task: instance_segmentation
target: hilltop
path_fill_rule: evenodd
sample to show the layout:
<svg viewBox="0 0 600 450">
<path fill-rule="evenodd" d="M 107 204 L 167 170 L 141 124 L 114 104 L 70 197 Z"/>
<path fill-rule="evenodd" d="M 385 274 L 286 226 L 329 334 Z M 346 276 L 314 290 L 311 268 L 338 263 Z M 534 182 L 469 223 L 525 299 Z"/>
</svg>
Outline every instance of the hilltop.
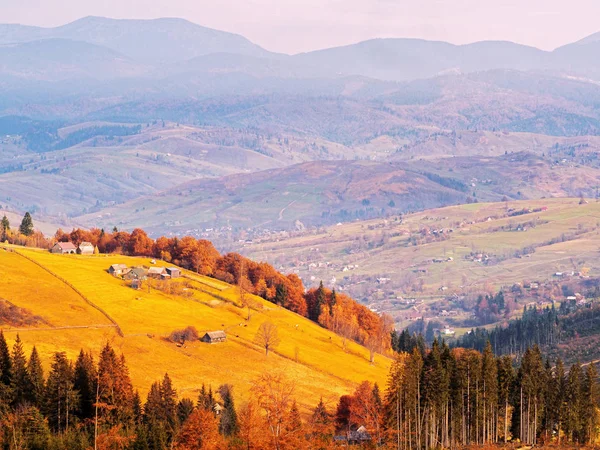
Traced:
<svg viewBox="0 0 600 450">
<path fill-rule="evenodd" d="M 19 333 L 27 348 L 36 345 L 45 363 L 49 364 L 51 352 L 64 349 L 72 359 L 82 347 L 96 355 L 102 345 L 108 341 L 126 357 L 135 387 L 143 391 L 168 370 L 181 396 L 195 398 L 202 383 L 217 385 L 225 382 L 233 384 L 240 398 L 245 398 L 253 380 L 263 372 L 282 370 L 296 383 L 296 394 L 305 409 L 314 406 L 322 394 L 325 402 L 336 402 L 339 395 L 349 392 L 360 382 L 367 379 L 384 385 L 390 363 L 386 357 L 378 356 L 373 366 L 369 362 L 369 351 L 356 344 L 349 344 L 347 351 L 342 350 L 341 338 L 304 318 L 255 296 L 251 320 L 245 321 L 247 312 L 239 302 L 236 288 L 220 281 L 185 271 L 183 278 L 170 281 L 181 285 L 165 291 L 156 287 L 134 290 L 123 281 L 108 274 L 106 269 L 113 264 L 125 264 L 129 266 L 152 266 L 150 259 L 115 255 L 101 256 L 56 255 L 45 251 L 10 246 L 0 251 L 0 274 L 4 281 L 0 287 L 0 299 L 25 310 L 29 325 L 2 325 L 9 342 Z M 173 332 L 192 325 L 202 334 L 207 331 L 225 330 L 228 338 L 226 343 L 210 345 L 192 341 L 181 347 L 165 339 Z M 281 345 L 266 358 L 263 350 L 253 343 L 257 329 L 266 320 L 278 325 Z"/>
</svg>

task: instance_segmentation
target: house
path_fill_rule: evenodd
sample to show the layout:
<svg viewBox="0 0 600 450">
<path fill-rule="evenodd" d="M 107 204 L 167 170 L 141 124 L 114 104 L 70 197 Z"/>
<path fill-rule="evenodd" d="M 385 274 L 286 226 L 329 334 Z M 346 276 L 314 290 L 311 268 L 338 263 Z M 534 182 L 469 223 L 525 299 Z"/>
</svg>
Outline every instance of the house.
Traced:
<svg viewBox="0 0 600 450">
<path fill-rule="evenodd" d="M 175 267 L 170 267 L 166 268 L 166 270 L 167 274 L 172 278 L 177 278 L 181 276 L 181 271 L 179 268 Z"/>
<path fill-rule="evenodd" d="M 147 278 L 147 270 L 141 267 L 136 267 L 124 274 L 123 278 L 127 280 L 146 280 Z"/>
<path fill-rule="evenodd" d="M 360 426 L 358 429 L 350 431 L 344 435 L 334 436 L 334 441 L 347 443 L 350 445 L 359 445 L 369 441 L 372 439 L 370 435 L 364 426 Z"/>
<path fill-rule="evenodd" d="M 159 279 L 163 277 L 167 272 L 165 268 L 163 267 L 150 267 L 148 270 L 147 275 L 148 277 L 153 278 Z"/>
<path fill-rule="evenodd" d="M 141 280 L 137 279 L 133 279 L 135 280 L 132 280 L 130 286 L 132 287 L 130 288 L 136 289 L 136 290 L 141 288 Z"/>
<path fill-rule="evenodd" d="M 84 242 L 80 243 L 79 247 L 77 249 L 77 253 L 83 255 L 90 255 L 94 254 L 94 249 L 95 249 L 94 245 L 89 242 Z"/>
<path fill-rule="evenodd" d="M 226 341 L 226 333 L 223 331 L 213 331 L 211 332 L 207 332 L 201 339 L 202 342 L 213 344 L 211 343 L 217 343 Z"/>
<path fill-rule="evenodd" d="M 114 276 L 121 276 L 125 274 L 125 273 L 129 271 L 127 265 L 123 264 L 114 264 L 109 267 L 108 272 L 110 274 Z"/>
<path fill-rule="evenodd" d="M 50 250 L 51 253 L 60 254 L 75 254 L 77 250 L 77 248 L 73 243 L 69 242 L 57 242 Z"/>
</svg>

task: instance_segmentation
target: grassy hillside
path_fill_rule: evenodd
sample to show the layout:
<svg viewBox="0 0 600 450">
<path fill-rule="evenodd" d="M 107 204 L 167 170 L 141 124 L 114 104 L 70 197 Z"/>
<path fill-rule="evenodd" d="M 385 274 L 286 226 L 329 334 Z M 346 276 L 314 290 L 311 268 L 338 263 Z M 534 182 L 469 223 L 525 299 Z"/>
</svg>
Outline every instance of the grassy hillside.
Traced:
<svg viewBox="0 0 600 450">
<path fill-rule="evenodd" d="M 181 295 L 171 295 L 155 288 L 131 289 L 121 280 L 110 276 L 105 270 L 113 263 L 151 266 L 147 259 L 118 256 L 98 256 L 54 255 L 47 252 L 13 247 L 16 251 L 0 250 L 0 297 L 41 317 L 44 322 L 32 327 L 18 329 L 3 324 L 8 341 L 13 341 L 19 332 L 28 349 L 35 343 L 47 364 L 52 352 L 64 349 L 74 358 L 81 347 L 97 355 L 104 342 L 109 341 L 126 356 L 134 384 L 145 394 L 151 383 L 168 371 L 182 396 L 195 397 L 200 384 L 232 383 L 239 397 L 246 396 L 253 380 L 263 372 L 282 370 L 296 383 L 296 395 L 304 408 L 314 407 L 322 394 L 325 401 L 334 402 L 337 396 L 351 390 L 358 382 L 367 379 L 384 384 L 391 361 L 381 355 L 370 365 L 367 349 L 354 344 L 344 353 L 340 338 L 306 319 L 256 297 L 250 322 L 245 321 L 247 311 L 239 305 L 236 288 L 216 280 L 191 274 L 170 283 L 186 283 Z M 224 329 L 228 335 L 228 342 L 221 344 L 188 343 L 181 348 L 165 339 L 172 331 L 194 325 L 200 332 Z M 281 343 L 275 352 L 266 357 L 263 350 L 253 343 L 258 326 L 268 320 L 278 325 Z"/>
</svg>

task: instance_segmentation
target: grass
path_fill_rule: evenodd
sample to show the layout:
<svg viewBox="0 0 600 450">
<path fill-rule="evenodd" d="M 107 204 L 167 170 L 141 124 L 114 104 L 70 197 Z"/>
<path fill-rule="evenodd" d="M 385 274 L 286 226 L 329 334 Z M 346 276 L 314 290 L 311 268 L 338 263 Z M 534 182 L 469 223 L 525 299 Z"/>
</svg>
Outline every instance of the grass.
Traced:
<svg viewBox="0 0 600 450">
<path fill-rule="evenodd" d="M 0 296 L 39 315 L 55 327 L 86 326 L 91 328 L 49 329 L 45 326 L 24 330 L 4 329 L 9 343 L 20 333 L 27 349 L 37 345 L 47 365 L 53 351 L 66 350 L 73 359 L 81 347 L 97 355 L 102 345 L 109 341 L 126 356 L 134 385 L 144 394 L 152 382 L 168 371 L 181 395 L 194 397 L 202 382 L 216 386 L 224 382 L 233 384 L 239 397 L 246 398 L 253 380 L 265 371 L 283 370 L 296 384 L 296 394 L 305 411 L 315 406 L 321 396 L 333 407 L 339 395 L 349 392 L 364 379 L 375 381 L 384 387 L 390 362 L 386 357 L 378 356 L 374 365 L 369 364 L 368 350 L 352 343 L 347 352 L 343 351 L 339 337 L 302 317 L 255 297 L 256 307 L 249 322 L 245 320 L 247 311 L 236 306 L 238 300 L 236 288 L 215 280 L 194 274 L 173 282 L 189 283 L 188 297 L 169 295 L 155 289 L 132 290 L 123 281 L 109 275 L 106 270 L 111 264 L 150 265 L 150 259 L 115 256 L 56 255 L 32 249 L 17 250 L 72 284 L 91 302 L 107 313 L 120 326 L 124 336 L 119 336 L 106 317 L 89 305 L 69 287 L 46 271 L 21 256 L 0 249 Z M 228 335 L 227 343 L 212 345 L 192 342 L 180 348 L 164 339 L 173 331 L 190 325 L 196 327 L 200 333 L 211 330 L 225 329 Z M 281 343 L 275 352 L 266 357 L 263 350 L 253 343 L 258 326 L 267 319 L 278 326 Z"/>
</svg>

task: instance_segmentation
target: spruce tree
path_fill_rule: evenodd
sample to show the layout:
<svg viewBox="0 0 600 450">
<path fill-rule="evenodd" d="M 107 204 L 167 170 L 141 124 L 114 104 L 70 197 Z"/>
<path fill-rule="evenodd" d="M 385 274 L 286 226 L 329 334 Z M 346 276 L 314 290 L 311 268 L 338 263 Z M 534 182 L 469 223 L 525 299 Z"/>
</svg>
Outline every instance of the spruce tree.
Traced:
<svg viewBox="0 0 600 450">
<path fill-rule="evenodd" d="M 290 409 L 288 421 L 286 427 L 286 431 L 292 433 L 296 432 L 302 428 L 302 422 L 298 407 L 295 398 Z"/>
<path fill-rule="evenodd" d="M 68 431 L 70 425 L 73 421 L 73 413 L 78 405 L 79 398 L 73 384 L 73 370 L 71 362 L 67 358 L 66 353 L 57 351 L 54 355 L 52 364 L 46 387 L 45 412 L 51 427 L 54 431 L 59 433 L 64 431 Z"/>
<path fill-rule="evenodd" d="M 97 376 L 97 372 L 92 355 L 81 350 L 75 364 L 74 383 L 74 388 L 79 392 L 80 398 L 80 403 L 78 411 L 80 418 L 85 419 L 90 419 L 94 417 L 95 411 Z"/>
<path fill-rule="evenodd" d="M 0 330 L 0 383 L 1 383 L 8 387 L 11 385 L 12 375 L 12 361 L 9 349 L 2 330 Z"/>
<path fill-rule="evenodd" d="M 178 422 L 180 425 L 184 423 L 194 410 L 194 405 L 193 401 L 187 398 L 182 398 L 184 399 L 180 400 L 177 406 L 177 414 Z"/>
<path fill-rule="evenodd" d="M 225 436 L 231 436 L 236 435 L 239 429 L 236 411 L 235 410 L 234 402 L 232 392 L 232 386 L 226 384 L 221 386 L 218 391 L 223 402 L 223 408 L 220 419 L 220 432 Z"/>
<path fill-rule="evenodd" d="M 32 402 L 32 395 L 33 387 L 27 365 L 27 360 L 23 348 L 22 342 L 18 334 L 17 335 L 13 348 L 12 361 L 12 374 L 11 385 L 13 405 L 16 406 Z"/>
<path fill-rule="evenodd" d="M 167 373 L 164 374 L 163 380 L 160 386 L 161 402 L 161 418 L 165 425 L 170 441 L 176 433 L 178 423 L 177 418 L 177 395 L 175 389 L 173 388 L 171 380 Z"/>
<path fill-rule="evenodd" d="M 136 390 L 134 394 L 133 401 L 133 412 L 134 420 L 136 424 L 140 424 L 142 422 L 143 416 L 143 407 L 141 402 L 141 398 L 139 394 L 139 391 Z"/>
<path fill-rule="evenodd" d="M 22 220 L 21 224 L 19 228 L 19 232 L 25 236 L 30 236 L 32 235 L 34 231 L 32 218 L 29 212 L 26 212 Z"/>
<path fill-rule="evenodd" d="M 0 239 L 3 243 L 8 237 L 8 235 L 10 231 L 10 223 L 6 215 L 4 215 L 0 223 Z"/>
<path fill-rule="evenodd" d="M 31 353 L 28 364 L 28 371 L 31 382 L 32 389 L 31 392 L 31 400 L 33 405 L 39 408 L 42 406 L 44 398 L 45 381 L 43 369 L 40 357 L 35 346 L 34 346 Z"/>
</svg>

